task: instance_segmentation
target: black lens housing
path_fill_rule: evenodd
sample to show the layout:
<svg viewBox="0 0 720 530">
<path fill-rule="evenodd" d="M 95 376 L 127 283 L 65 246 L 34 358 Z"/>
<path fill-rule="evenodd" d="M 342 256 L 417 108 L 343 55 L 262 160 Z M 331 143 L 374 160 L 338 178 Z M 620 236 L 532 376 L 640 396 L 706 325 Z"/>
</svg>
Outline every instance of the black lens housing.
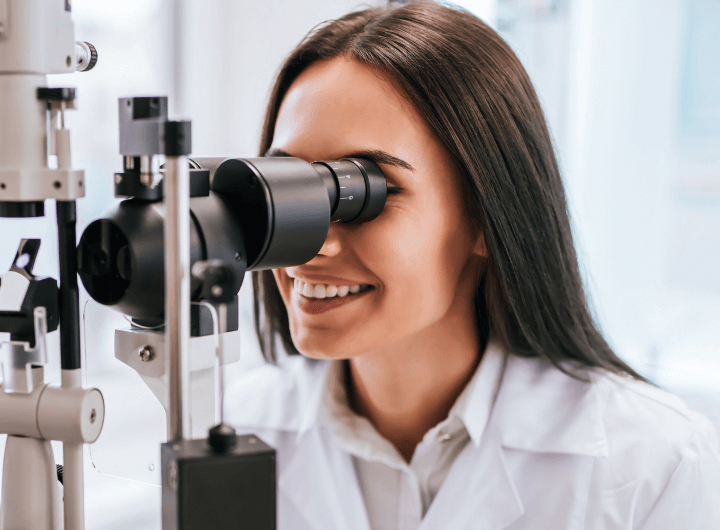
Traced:
<svg viewBox="0 0 720 530">
<path fill-rule="evenodd" d="M 311 260 L 324 244 L 331 222 L 360 223 L 374 219 L 384 208 L 387 189 L 384 174 L 374 162 L 364 159 L 348 159 L 310 163 L 291 157 L 267 157 L 251 159 L 194 159 L 191 164 L 209 171 L 211 181 L 209 194 L 190 198 L 190 237 L 191 261 L 220 260 L 232 267 L 235 279 L 234 294 L 240 290 L 245 272 L 300 265 Z M 103 217 L 90 224 L 83 233 L 78 248 L 78 265 L 81 281 L 92 298 L 134 318 L 144 319 L 161 318 L 164 312 L 164 238 L 163 227 L 165 212 L 164 203 L 144 197 L 122 201 Z M 201 299 L 201 285 L 197 279 L 191 279 L 192 300 Z"/>
</svg>

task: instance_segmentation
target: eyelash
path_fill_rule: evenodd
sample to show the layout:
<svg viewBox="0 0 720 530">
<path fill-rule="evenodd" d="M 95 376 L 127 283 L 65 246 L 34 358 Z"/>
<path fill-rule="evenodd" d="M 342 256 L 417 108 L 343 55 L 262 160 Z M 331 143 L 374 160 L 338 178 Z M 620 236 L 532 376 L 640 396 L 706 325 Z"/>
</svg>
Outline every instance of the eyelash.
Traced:
<svg viewBox="0 0 720 530">
<path fill-rule="evenodd" d="M 403 189 L 402 187 L 396 186 L 387 186 L 386 196 L 391 196 L 399 194 Z"/>
</svg>

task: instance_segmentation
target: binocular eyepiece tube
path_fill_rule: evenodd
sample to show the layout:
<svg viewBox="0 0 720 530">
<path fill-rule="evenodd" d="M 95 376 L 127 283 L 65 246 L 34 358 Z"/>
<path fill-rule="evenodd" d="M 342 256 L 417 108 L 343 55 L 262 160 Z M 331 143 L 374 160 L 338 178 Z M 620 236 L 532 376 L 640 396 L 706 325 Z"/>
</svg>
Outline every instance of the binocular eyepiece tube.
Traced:
<svg viewBox="0 0 720 530">
<path fill-rule="evenodd" d="M 346 159 L 308 163 L 293 157 L 267 157 L 250 159 L 194 159 L 193 166 L 209 170 L 210 179 L 209 192 L 190 198 L 191 263 L 218 258 L 234 269 L 236 279 L 235 292 L 239 291 L 245 272 L 298 265 L 308 262 L 318 253 L 325 241 L 331 222 L 360 223 L 375 219 L 384 208 L 387 191 L 385 177 L 377 164 L 367 159 Z M 133 198 L 121 202 L 105 215 L 88 226 L 80 239 L 78 250 L 78 267 L 81 281 L 93 299 L 136 319 L 161 319 L 164 311 L 164 261 L 163 228 L 165 209 L 162 201 Z M 199 300 L 202 287 L 199 280 L 191 279 L 192 300 Z"/>
</svg>

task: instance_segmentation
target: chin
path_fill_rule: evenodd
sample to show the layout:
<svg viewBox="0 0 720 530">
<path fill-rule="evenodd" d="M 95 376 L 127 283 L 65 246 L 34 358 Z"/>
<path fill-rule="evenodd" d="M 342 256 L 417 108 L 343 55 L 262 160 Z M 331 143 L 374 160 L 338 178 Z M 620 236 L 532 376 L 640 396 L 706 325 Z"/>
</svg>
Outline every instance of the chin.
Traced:
<svg viewBox="0 0 720 530">
<path fill-rule="evenodd" d="M 294 341 L 297 349 L 302 356 L 312 359 L 321 360 L 344 359 L 348 357 L 347 353 L 341 348 L 329 348 L 322 345 L 304 346 L 300 346 Z"/>
<path fill-rule="evenodd" d="M 291 333 L 294 344 L 299 353 L 308 358 L 321 360 L 344 359 L 349 357 L 350 350 L 347 346 L 343 344 L 344 340 L 332 340 L 326 332 L 321 332 L 315 331 L 310 333 L 306 333 L 298 337 L 295 333 Z"/>
</svg>

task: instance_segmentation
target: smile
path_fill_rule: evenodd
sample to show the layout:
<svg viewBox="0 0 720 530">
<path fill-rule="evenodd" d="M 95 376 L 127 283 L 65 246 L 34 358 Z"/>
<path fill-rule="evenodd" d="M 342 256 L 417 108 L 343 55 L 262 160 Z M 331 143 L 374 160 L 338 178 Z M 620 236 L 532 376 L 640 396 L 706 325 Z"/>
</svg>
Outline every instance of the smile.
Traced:
<svg viewBox="0 0 720 530">
<path fill-rule="evenodd" d="M 294 289 L 297 293 L 302 295 L 307 298 L 326 299 L 337 297 L 343 298 L 349 294 L 355 294 L 374 288 L 370 285 L 355 285 L 351 286 L 343 285 L 339 286 L 330 284 L 312 284 L 298 279 L 294 279 Z"/>
<path fill-rule="evenodd" d="M 331 298 L 314 298 L 305 296 L 294 289 L 291 296 L 295 299 L 295 305 L 305 313 L 313 315 L 317 315 L 348 304 L 366 295 L 375 289 L 371 285 L 370 287 L 355 293 L 348 293 L 344 296 L 335 296 Z"/>
</svg>

